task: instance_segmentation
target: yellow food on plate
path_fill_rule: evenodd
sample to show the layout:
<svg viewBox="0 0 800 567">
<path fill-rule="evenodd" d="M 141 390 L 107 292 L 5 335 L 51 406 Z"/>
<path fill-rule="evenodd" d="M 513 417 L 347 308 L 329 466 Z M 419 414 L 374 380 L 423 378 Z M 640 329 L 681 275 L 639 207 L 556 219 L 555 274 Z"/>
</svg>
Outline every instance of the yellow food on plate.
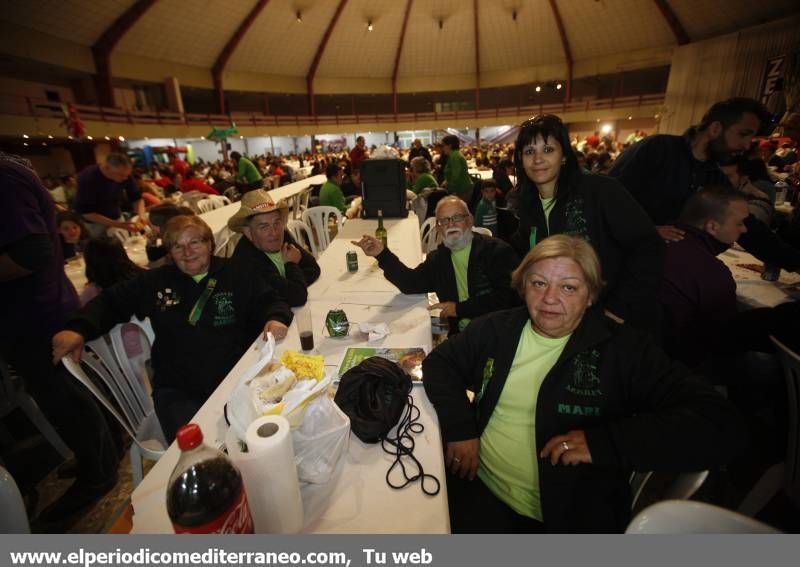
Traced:
<svg viewBox="0 0 800 567">
<path fill-rule="evenodd" d="M 324 357 L 320 355 L 306 355 L 293 350 L 288 350 L 281 356 L 281 363 L 294 372 L 299 379 L 314 379 L 318 381 L 324 377 Z"/>
</svg>

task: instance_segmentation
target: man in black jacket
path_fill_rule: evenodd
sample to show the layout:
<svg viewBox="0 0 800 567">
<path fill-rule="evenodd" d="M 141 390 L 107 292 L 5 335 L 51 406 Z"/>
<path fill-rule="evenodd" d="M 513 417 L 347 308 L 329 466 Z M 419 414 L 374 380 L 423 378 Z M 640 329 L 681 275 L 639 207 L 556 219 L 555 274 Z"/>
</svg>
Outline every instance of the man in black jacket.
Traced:
<svg viewBox="0 0 800 567">
<path fill-rule="evenodd" d="M 424 262 L 413 269 L 404 265 L 394 253 L 383 247 L 380 241 L 369 235 L 364 235 L 361 240 L 352 242 L 361 247 L 368 256 L 376 257 L 387 279 L 399 288 L 405 294 L 436 292 L 439 302 L 430 309 L 441 309 L 441 319 L 449 319 L 450 335 L 464 329 L 472 318 L 495 311 L 508 308 L 518 304 L 517 298 L 510 285 L 510 275 L 520 260 L 511 247 L 501 240 L 472 232 L 473 219 L 465 203 L 457 197 L 449 196 L 440 200 L 436 208 L 437 229 L 442 233 L 444 242 L 435 250 L 429 254 Z"/>
<path fill-rule="evenodd" d="M 229 220 L 228 225 L 231 230 L 245 234 L 238 243 L 231 258 L 235 265 L 247 271 L 253 271 L 259 275 L 293 307 L 306 304 L 307 298 L 307 287 L 320 277 L 320 269 L 314 257 L 299 246 L 285 228 L 288 212 L 288 208 L 285 202 L 275 203 L 265 190 L 255 190 L 246 194 L 242 200 L 240 210 Z"/>
<path fill-rule="evenodd" d="M 617 178 L 634 197 L 650 216 L 662 238 L 667 241 L 677 241 L 683 238 L 683 232 L 673 225 L 689 197 L 704 186 L 729 184 L 726 176 L 718 166 L 730 163 L 749 150 L 752 138 L 769 124 L 769 114 L 760 102 L 746 98 L 733 98 L 714 104 L 704 115 L 700 124 L 689 128 L 683 136 L 667 135 L 651 136 L 634 145 L 619 156 L 608 175 Z M 800 270 L 800 251 L 782 241 L 762 222 L 751 215 L 744 221 L 748 232 L 742 236 L 738 243 L 762 261 L 791 270 Z"/>
</svg>

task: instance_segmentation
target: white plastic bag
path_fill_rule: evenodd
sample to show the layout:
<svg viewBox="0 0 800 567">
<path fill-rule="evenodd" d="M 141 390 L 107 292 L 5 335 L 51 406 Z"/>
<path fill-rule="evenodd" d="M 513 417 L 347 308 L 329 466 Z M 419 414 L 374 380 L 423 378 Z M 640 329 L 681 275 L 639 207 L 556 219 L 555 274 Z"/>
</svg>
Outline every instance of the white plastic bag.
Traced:
<svg viewBox="0 0 800 567">
<path fill-rule="evenodd" d="M 308 483 L 321 484 L 328 482 L 342 454 L 348 449 L 350 423 L 348 418 L 328 395 L 323 394 L 315 398 L 307 405 L 301 426 L 292 431 L 294 449 L 299 481 Z"/>
</svg>

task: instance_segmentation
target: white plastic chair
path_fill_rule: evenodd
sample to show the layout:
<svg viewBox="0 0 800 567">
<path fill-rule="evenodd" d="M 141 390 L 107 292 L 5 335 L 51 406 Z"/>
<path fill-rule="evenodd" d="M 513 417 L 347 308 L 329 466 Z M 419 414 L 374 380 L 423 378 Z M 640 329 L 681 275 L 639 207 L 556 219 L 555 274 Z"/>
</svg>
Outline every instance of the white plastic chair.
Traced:
<svg viewBox="0 0 800 567">
<path fill-rule="evenodd" d="M 436 228 L 436 217 L 430 217 L 424 221 L 420 229 L 420 233 L 422 252 L 426 254 L 435 249 L 439 243 L 439 234 Z"/>
<path fill-rule="evenodd" d="M 318 206 L 306 209 L 302 214 L 302 221 L 308 226 L 312 228 L 317 237 L 318 243 L 318 251 L 321 253 L 329 246 L 331 239 L 328 225 L 330 214 L 335 216 L 338 232 L 341 230 L 344 222 L 344 217 L 340 211 L 336 208 L 331 206 Z"/>
<path fill-rule="evenodd" d="M 787 388 L 788 416 L 788 425 L 787 448 L 785 461 L 774 465 L 767 469 L 739 505 L 738 511 L 749 516 L 754 516 L 760 512 L 783 487 L 786 494 L 795 504 L 800 505 L 800 356 L 771 335 L 771 340 L 777 349 L 783 366 Z"/>
<path fill-rule="evenodd" d="M 0 419 L 11 413 L 14 409 L 19 408 L 37 428 L 42 435 L 56 450 L 64 459 L 70 458 L 72 453 L 66 444 L 42 412 L 32 397 L 25 391 L 23 380 L 18 376 L 12 374 L 6 362 L 0 357 Z"/>
<path fill-rule="evenodd" d="M 683 473 L 678 475 L 676 479 L 659 495 L 659 500 L 689 500 L 703 484 L 708 476 L 709 472 L 707 469 L 702 471 Z M 645 472 L 634 472 L 631 476 L 630 482 L 632 499 L 631 500 L 631 509 L 635 510 L 645 486 L 653 475 L 652 471 Z"/>
<path fill-rule="evenodd" d="M 472 226 L 472 232 L 491 237 L 492 233 L 490 229 L 484 227 L 480 227 Z"/>
<path fill-rule="evenodd" d="M 208 197 L 216 204 L 215 208 L 220 208 L 232 204 L 229 198 L 223 195 L 212 195 Z"/>
<path fill-rule="evenodd" d="M 209 198 L 204 198 L 197 201 L 196 204 L 197 207 L 201 213 L 206 213 L 211 211 L 217 208 L 213 200 Z"/>
<path fill-rule="evenodd" d="M 108 335 L 88 342 L 82 354 L 81 364 L 77 364 L 68 356 L 61 358 L 64 365 L 106 408 L 117 419 L 133 440 L 130 450 L 133 483 L 136 487 L 142 479 L 142 458 L 158 460 L 166 450 L 167 445 L 153 406 L 150 385 L 145 363 L 149 358 L 150 340 L 142 340 L 143 352 L 131 359 L 126 352 L 121 333 L 121 325 L 117 325 Z M 89 367 L 103 382 L 113 396 L 119 409 L 110 401 L 106 395 L 89 377 L 84 370 L 83 364 Z M 140 327 L 140 338 L 147 339 L 147 331 Z M 138 325 L 138 321 L 134 320 L 130 322 Z"/>
<path fill-rule="evenodd" d="M 298 244 L 302 246 L 307 243 L 310 248 L 310 252 L 316 259 L 318 256 L 318 251 L 313 236 L 312 232 L 308 226 L 302 220 L 294 219 L 287 222 L 287 229 Z"/>
<path fill-rule="evenodd" d="M 683 500 L 667 500 L 650 506 L 635 516 L 626 529 L 626 534 L 651 534 L 748 533 L 771 534 L 781 533 L 779 530 L 736 512 L 723 508 L 700 502 Z"/>
<path fill-rule="evenodd" d="M 14 479 L 4 467 L 0 464 L 0 510 L 2 510 L 2 514 L 0 514 L 0 533 L 9 534 L 30 534 L 30 527 L 27 514 L 22 496 Z"/>
<path fill-rule="evenodd" d="M 236 233 L 225 226 L 221 232 L 213 255 L 227 258 L 231 257 L 241 237 L 241 233 Z"/>
</svg>

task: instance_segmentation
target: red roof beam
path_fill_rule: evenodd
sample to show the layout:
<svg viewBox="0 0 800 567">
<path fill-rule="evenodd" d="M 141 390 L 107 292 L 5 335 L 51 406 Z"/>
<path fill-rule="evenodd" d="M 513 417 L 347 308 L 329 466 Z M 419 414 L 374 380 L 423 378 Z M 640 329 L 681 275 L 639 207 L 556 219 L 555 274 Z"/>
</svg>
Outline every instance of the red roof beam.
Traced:
<svg viewBox="0 0 800 567">
<path fill-rule="evenodd" d="M 92 46 L 91 49 L 96 69 L 96 83 L 99 106 L 115 107 L 115 103 L 110 61 L 111 53 L 121 39 L 157 0 L 138 0 L 121 15 L 109 26 Z"/>
<path fill-rule="evenodd" d="M 393 113 L 398 114 L 397 88 L 396 85 L 399 68 L 400 59 L 404 43 L 411 7 L 413 0 L 408 0 L 405 11 L 400 38 L 395 58 L 392 77 Z"/>
<path fill-rule="evenodd" d="M 666 21 L 677 41 L 678 45 L 684 45 L 689 43 L 690 39 L 687 33 L 669 4 L 667 0 L 653 0 Z"/>
<path fill-rule="evenodd" d="M 312 117 L 316 115 L 314 95 L 313 84 L 314 78 L 326 46 L 341 14 L 348 0 L 340 0 L 340 2 L 319 45 L 306 77 L 307 90 L 309 101 L 309 113 Z"/>
<path fill-rule="evenodd" d="M 567 73 L 568 73 L 566 85 L 566 102 L 571 102 L 571 85 L 573 73 L 573 60 L 570 45 L 565 30 L 564 24 L 555 0 L 549 0 L 550 5 L 556 22 L 565 56 L 567 67 Z"/>
<path fill-rule="evenodd" d="M 270 0 L 258 0 L 247 16 L 242 21 L 235 32 L 230 38 L 218 56 L 212 68 L 212 77 L 214 85 L 215 95 L 218 102 L 218 110 L 220 114 L 225 114 L 224 93 L 222 78 L 226 65 L 243 38 L 247 33 L 252 24 Z"/>
</svg>

